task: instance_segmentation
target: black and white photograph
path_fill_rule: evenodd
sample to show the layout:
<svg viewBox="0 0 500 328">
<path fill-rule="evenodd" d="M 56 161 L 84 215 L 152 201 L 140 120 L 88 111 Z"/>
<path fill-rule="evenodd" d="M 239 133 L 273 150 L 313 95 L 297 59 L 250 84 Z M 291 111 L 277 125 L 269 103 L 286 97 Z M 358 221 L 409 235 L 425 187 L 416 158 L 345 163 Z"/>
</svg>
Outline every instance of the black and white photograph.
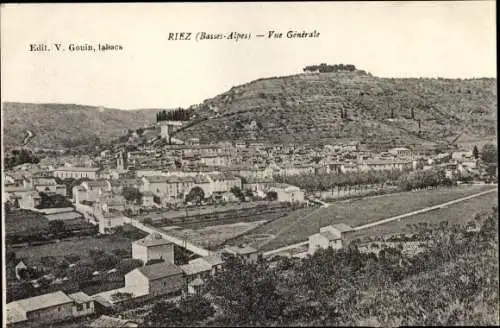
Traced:
<svg viewBox="0 0 500 328">
<path fill-rule="evenodd" d="M 325 326 L 330 327 L 499 326 L 499 276 L 496 1 L 479 1 L 197 2 L 153 3 L 41 3 L 0 5 L 2 189 L 2 328 L 214 327 Z"/>
</svg>

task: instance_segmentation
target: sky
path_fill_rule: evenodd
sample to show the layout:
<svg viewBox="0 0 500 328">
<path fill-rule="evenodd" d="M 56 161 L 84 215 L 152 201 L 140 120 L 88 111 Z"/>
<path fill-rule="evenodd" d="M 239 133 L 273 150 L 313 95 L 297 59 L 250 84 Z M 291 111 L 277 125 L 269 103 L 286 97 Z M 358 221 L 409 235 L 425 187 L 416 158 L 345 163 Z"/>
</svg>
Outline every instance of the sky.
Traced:
<svg viewBox="0 0 500 328">
<path fill-rule="evenodd" d="M 337 64 L 350 64 L 381 77 L 438 77 L 455 78 L 496 77 L 496 33 L 495 1 L 456 2 L 373 2 L 262 3 L 90 4 L 4 4 L 1 9 L 1 92 L 3 101 L 72 103 L 126 109 L 187 107 L 224 92 L 235 86 L 260 78 L 301 73 L 303 66 L 322 63 Z M 168 41 L 168 35 L 175 32 L 252 33 L 251 40 L 204 40 Z M 116 52 L 68 52 L 69 44 L 91 44 L 95 46 L 100 43 L 119 44 L 124 50 Z M 287 39 L 286 31 L 319 31 L 320 37 L 312 39 Z M 266 34 L 271 30 L 284 32 L 284 39 L 255 38 L 255 34 Z M 47 52 L 30 52 L 30 45 L 39 43 L 51 45 L 52 50 Z M 55 51 L 53 43 L 61 43 L 65 51 Z"/>
</svg>

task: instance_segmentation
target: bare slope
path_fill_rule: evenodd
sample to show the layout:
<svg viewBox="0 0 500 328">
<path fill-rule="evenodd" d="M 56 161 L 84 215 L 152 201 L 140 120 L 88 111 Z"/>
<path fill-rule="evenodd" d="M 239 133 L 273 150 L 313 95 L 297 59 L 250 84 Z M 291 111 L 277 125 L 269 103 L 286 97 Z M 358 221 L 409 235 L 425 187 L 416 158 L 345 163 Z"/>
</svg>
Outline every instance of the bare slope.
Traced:
<svg viewBox="0 0 500 328">
<path fill-rule="evenodd" d="M 202 142 L 214 140 L 253 140 L 274 142 L 311 143 L 330 142 L 336 140 L 357 140 L 375 146 L 422 144 L 426 142 L 451 141 L 463 130 L 462 140 L 481 139 L 495 135 L 496 115 L 496 79 L 470 79 L 466 80 L 434 79 L 398 79 L 380 78 L 358 72 L 344 73 L 313 73 L 258 80 L 236 87 L 197 106 L 197 114 L 191 125 L 179 131 L 177 138 L 199 137 Z M 341 109 L 347 110 L 347 119 L 341 119 Z M 417 134 L 419 130 L 417 119 L 421 121 L 421 135 Z M 415 115 L 415 120 L 411 119 L 412 107 Z M 390 118 L 394 111 L 394 119 Z"/>
<path fill-rule="evenodd" d="M 30 147 L 53 148 L 64 148 L 79 144 L 93 142 L 98 138 L 102 141 L 111 141 L 124 134 L 127 129 L 134 129 L 153 122 L 158 109 L 123 110 L 68 104 L 42 104 L 5 102 L 2 111 L 4 123 L 4 144 L 8 146 L 21 146 L 27 129 L 35 134 L 29 145 Z"/>
</svg>

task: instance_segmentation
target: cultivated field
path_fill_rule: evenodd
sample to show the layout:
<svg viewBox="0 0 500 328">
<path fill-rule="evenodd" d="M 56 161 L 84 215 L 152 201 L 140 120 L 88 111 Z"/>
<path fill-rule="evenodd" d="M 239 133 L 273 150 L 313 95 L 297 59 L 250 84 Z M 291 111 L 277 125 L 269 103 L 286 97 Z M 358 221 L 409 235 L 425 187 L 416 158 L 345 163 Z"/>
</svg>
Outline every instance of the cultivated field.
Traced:
<svg viewBox="0 0 500 328">
<path fill-rule="evenodd" d="M 180 228 L 176 229 L 167 228 L 165 229 L 170 234 L 179 238 L 184 238 L 198 245 L 205 247 L 214 247 L 223 243 L 227 240 L 238 236 L 266 223 L 268 221 L 262 220 L 261 221 L 245 222 L 211 226 L 195 230 L 191 229 L 184 229 Z"/>
<path fill-rule="evenodd" d="M 80 256 L 82 260 L 88 258 L 89 250 L 94 249 L 101 249 L 107 252 L 110 252 L 115 249 L 125 249 L 131 254 L 131 242 L 145 235 L 144 233 L 137 230 L 134 234 L 137 234 L 136 238 L 131 238 L 119 236 L 107 236 L 99 238 L 91 236 L 87 236 L 79 238 L 73 238 L 55 243 L 35 246 L 29 246 L 18 248 L 13 248 L 7 249 L 15 252 L 17 258 L 24 258 L 31 262 L 29 263 L 39 263 L 40 259 L 45 256 L 54 256 L 59 261 L 63 260 L 65 255 L 76 254 Z"/>
<path fill-rule="evenodd" d="M 263 246 L 261 250 L 266 251 L 307 240 L 308 236 L 318 232 L 321 227 L 332 224 L 345 223 L 353 227 L 414 211 L 484 191 L 492 188 L 492 186 L 472 185 L 413 192 L 406 192 L 350 201 L 344 201 L 333 203 L 329 207 L 316 209 L 308 214 L 301 216 L 288 216 L 258 228 L 245 238 L 254 247 L 261 245 L 263 235 L 278 235 Z"/>
</svg>

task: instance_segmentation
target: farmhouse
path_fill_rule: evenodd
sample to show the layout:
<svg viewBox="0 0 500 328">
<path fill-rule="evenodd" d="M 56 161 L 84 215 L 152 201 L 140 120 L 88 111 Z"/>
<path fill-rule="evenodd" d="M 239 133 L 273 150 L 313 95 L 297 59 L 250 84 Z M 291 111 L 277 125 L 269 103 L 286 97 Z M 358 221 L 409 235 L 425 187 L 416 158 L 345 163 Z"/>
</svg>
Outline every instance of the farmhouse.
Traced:
<svg viewBox="0 0 500 328">
<path fill-rule="evenodd" d="M 257 261 L 258 257 L 258 250 L 252 247 L 243 245 L 240 245 L 236 246 L 226 246 L 223 250 L 222 248 L 222 253 L 229 254 L 238 257 L 248 263 L 254 263 Z"/>
<path fill-rule="evenodd" d="M 348 242 L 346 237 L 354 230 L 349 226 L 345 224 L 341 223 L 320 228 L 320 232 L 309 236 L 309 254 L 313 254 L 316 250 L 320 248 L 325 249 L 329 247 L 335 249 L 339 249 L 345 246 Z"/>
<path fill-rule="evenodd" d="M 174 248 L 173 244 L 166 240 L 162 239 L 161 235 L 149 235 L 142 239 L 132 242 L 132 258 L 141 260 L 145 264 L 152 260 L 159 259 L 164 260 L 171 263 L 174 263 Z"/>
<path fill-rule="evenodd" d="M 182 291 L 185 285 L 184 276 L 184 272 L 177 266 L 168 262 L 162 262 L 137 268 L 125 275 L 125 282 L 126 288 L 136 290 L 150 296 L 156 296 L 170 294 L 176 294 Z"/>
<path fill-rule="evenodd" d="M 83 292 L 67 295 L 61 291 L 45 294 L 8 303 L 6 307 L 7 311 L 7 323 L 16 325 L 22 323 L 52 323 L 68 319 L 74 317 L 78 317 L 92 314 L 94 311 L 93 301 Z"/>
</svg>

